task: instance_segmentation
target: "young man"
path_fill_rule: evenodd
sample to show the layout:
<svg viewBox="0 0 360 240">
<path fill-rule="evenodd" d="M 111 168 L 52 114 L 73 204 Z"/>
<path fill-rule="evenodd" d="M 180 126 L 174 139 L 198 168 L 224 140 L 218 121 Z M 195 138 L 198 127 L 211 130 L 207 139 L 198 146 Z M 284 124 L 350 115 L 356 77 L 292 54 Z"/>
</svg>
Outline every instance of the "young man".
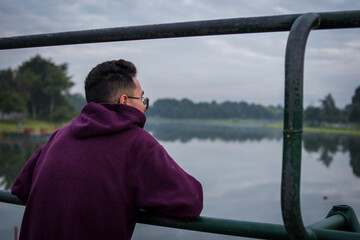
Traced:
<svg viewBox="0 0 360 240">
<path fill-rule="evenodd" d="M 11 190 L 22 201 L 27 203 L 21 227 L 20 239 L 49 239 L 53 240 L 64 239 L 130 239 L 133 233 L 138 209 L 148 209 L 169 218 L 181 220 L 192 220 L 199 216 L 203 205 L 202 186 L 198 181 L 179 167 L 160 144 L 143 128 L 146 118 L 144 114 L 149 104 L 148 99 L 143 97 L 144 93 L 139 82 L 136 78 L 136 69 L 133 63 L 123 60 L 105 62 L 97 66 L 89 73 L 85 83 L 86 98 L 88 103 L 71 123 L 54 132 L 46 144 L 37 150 L 28 161 L 17 178 Z"/>
</svg>

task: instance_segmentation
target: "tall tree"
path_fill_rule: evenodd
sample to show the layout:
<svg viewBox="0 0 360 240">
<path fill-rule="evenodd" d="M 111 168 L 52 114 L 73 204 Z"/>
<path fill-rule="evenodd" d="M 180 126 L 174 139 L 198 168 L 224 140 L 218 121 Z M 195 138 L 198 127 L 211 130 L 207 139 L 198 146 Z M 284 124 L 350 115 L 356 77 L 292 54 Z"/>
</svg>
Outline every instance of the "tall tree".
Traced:
<svg viewBox="0 0 360 240">
<path fill-rule="evenodd" d="M 335 101 L 330 93 L 324 99 L 320 100 L 320 101 L 322 105 L 322 113 L 321 120 L 325 122 L 331 123 L 338 122 L 340 119 L 341 121 L 341 114 L 340 110 L 336 107 L 335 102 Z"/>
<path fill-rule="evenodd" d="M 352 98 L 352 104 L 350 106 L 349 121 L 354 122 L 360 122 L 360 86 L 355 90 L 355 94 Z"/>
<path fill-rule="evenodd" d="M 69 80 L 71 79 L 67 74 L 67 64 L 56 65 L 51 60 L 44 59 L 38 55 L 23 63 L 19 68 L 17 76 L 19 83 L 27 89 L 26 94 L 23 95 L 27 102 L 27 108 L 29 113 L 32 118 L 37 119 L 37 118 L 41 119 L 54 120 L 55 112 L 64 111 L 74 113 L 75 109 L 69 102 L 68 98 L 66 97 L 69 93 L 69 89 L 75 84 Z"/>
</svg>

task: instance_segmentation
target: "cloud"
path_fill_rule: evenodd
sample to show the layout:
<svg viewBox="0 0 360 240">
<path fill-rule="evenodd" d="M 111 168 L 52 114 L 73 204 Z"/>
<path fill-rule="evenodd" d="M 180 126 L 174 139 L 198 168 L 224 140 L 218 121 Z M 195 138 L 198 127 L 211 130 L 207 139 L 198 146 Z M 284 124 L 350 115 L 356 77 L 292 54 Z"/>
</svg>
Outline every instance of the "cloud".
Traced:
<svg viewBox="0 0 360 240">
<path fill-rule="evenodd" d="M 280 14 L 287 14 L 292 11 L 290 11 L 290 10 L 280 6 L 274 6 L 273 9 L 274 11 Z"/>
<path fill-rule="evenodd" d="M 351 48 L 355 48 L 355 50 L 359 50 L 360 48 L 360 40 L 354 39 L 356 40 L 352 40 L 345 42 L 345 43 L 344 45 Z"/>
<path fill-rule="evenodd" d="M 228 57 L 235 56 L 247 57 L 256 59 L 257 60 L 274 60 L 276 57 L 269 55 L 264 54 L 260 52 L 256 51 L 255 52 L 256 48 L 252 48 L 252 49 L 239 46 L 235 46 L 230 43 L 224 39 L 211 39 L 206 42 L 211 48 L 212 48 L 219 53 Z"/>
</svg>

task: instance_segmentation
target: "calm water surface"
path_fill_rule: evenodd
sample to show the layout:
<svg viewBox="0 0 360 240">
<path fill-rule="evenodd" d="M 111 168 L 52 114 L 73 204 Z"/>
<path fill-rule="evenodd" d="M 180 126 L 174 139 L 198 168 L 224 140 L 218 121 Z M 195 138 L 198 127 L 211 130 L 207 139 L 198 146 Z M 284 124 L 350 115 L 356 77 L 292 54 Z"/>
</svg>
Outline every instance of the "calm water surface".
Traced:
<svg viewBox="0 0 360 240">
<path fill-rule="evenodd" d="M 204 209 L 201 215 L 212 217 L 282 224 L 280 201 L 281 167 L 282 163 L 282 131 L 250 127 L 222 127 L 182 124 L 161 124 L 149 123 L 146 127 L 160 142 L 181 167 L 194 176 L 203 184 L 204 194 Z M 345 204 L 352 206 L 359 218 L 360 214 L 360 138 L 335 135 L 303 134 L 302 164 L 301 205 L 305 226 L 323 219 L 334 205 Z M 30 155 L 43 143 L 25 141 L 18 139 L 0 139 L 0 182 L 3 190 L 10 188 L 16 176 Z M 240 239 L 236 237 L 225 236 L 137 224 L 134 234 L 133 239 Z M 13 239 L 14 226 L 20 227 L 24 207 L 0 203 L 0 239 Z"/>
</svg>

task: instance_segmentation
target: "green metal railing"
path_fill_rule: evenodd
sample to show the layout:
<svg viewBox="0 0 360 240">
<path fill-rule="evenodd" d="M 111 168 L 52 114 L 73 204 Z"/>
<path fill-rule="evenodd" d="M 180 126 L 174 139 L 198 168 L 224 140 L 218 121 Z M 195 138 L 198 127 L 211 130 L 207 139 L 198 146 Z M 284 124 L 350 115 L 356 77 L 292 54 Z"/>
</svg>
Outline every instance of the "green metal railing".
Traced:
<svg viewBox="0 0 360 240">
<path fill-rule="evenodd" d="M 300 185 L 302 130 L 303 108 L 303 80 L 304 58 L 305 50 L 307 39 L 311 29 L 318 27 L 320 23 L 320 19 L 319 14 L 305 14 L 296 19 L 291 28 L 288 39 L 285 60 L 285 94 L 283 150 L 283 164 L 281 192 L 281 200 L 282 214 L 285 226 L 289 234 L 292 239 L 307 239 L 311 234 L 305 230 L 302 219 L 300 204 Z"/>
<path fill-rule="evenodd" d="M 301 156 L 303 109 L 303 82 L 304 56 L 308 35 L 312 29 L 360 28 L 360 11 L 342 11 L 338 12 L 312 13 L 262 17 L 225 19 L 139 26 L 56 33 L 0 38 L 0 49 L 10 49 L 88 43 L 137 40 L 164 38 L 186 37 L 216 35 L 265 32 L 290 31 L 286 48 L 285 69 L 285 94 L 283 156 L 281 191 L 281 207 L 284 225 L 251 222 L 223 219 L 200 217 L 196 221 L 184 222 L 174 221 L 140 210 L 137 222 L 154 225 L 229 235 L 265 239 L 360 239 L 360 226 L 356 215 L 351 207 L 342 205 L 334 206 L 325 219 L 306 227 L 303 223 L 301 213 L 300 196 Z M 8 191 L 0 190 L 0 202 L 24 205 Z"/>
</svg>

